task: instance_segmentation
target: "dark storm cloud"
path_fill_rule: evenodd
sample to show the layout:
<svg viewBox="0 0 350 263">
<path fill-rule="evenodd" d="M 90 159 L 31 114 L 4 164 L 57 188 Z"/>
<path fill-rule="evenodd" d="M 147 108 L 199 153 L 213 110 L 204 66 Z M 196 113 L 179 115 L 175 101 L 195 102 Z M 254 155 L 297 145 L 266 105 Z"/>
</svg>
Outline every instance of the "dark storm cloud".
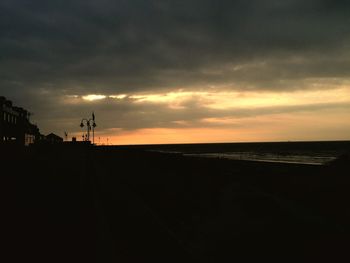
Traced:
<svg viewBox="0 0 350 263">
<path fill-rule="evenodd" d="M 202 73 L 204 69 L 219 69 L 225 65 L 236 65 L 258 61 L 278 60 L 268 65 L 271 71 L 281 69 L 288 76 L 294 78 L 294 66 L 285 61 L 295 56 L 302 56 L 306 61 L 302 76 L 328 76 L 349 75 L 349 48 L 349 4 L 345 1 L 246 1 L 113 1 L 23 1 L 1 1 L 1 38 L 0 43 L 2 80 L 13 81 L 23 80 L 28 87 L 32 84 L 41 85 L 45 82 L 52 83 L 54 87 L 96 91 L 137 90 L 178 85 L 189 86 L 207 78 L 211 83 L 242 80 L 249 81 L 252 74 L 248 72 L 246 78 L 238 74 L 218 76 Z M 329 61 L 335 63 L 344 63 L 343 74 L 336 72 L 330 65 L 328 70 L 322 66 Z M 273 75 L 257 77 L 256 81 L 266 78 L 279 78 Z M 322 61 L 317 64 L 309 62 L 316 58 Z"/>
<path fill-rule="evenodd" d="M 21 0 L 3 0 L 0 4 L 0 81 L 1 93 L 38 112 L 42 119 L 71 114 L 68 107 L 62 108 L 58 101 L 59 96 L 74 94 L 112 94 L 142 92 L 153 92 L 158 89 L 205 87 L 212 85 L 223 85 L 229 88 L 264 90 L 268 89 L 281 90 L 305 88 L 303 80 L 311 78 L 348 78 L 350 74 L 350 5 L 348 1 L 256 0 L 221 1 L 213 0 L 159 1 L 133 0 L 83 0 L 70 1 L 58 0 L 45 1 Z M 157 120 L 166 122 L 174 113 L 167 111 L 162 118 L 157 115 Z M 118 113 L 128 112 L 129 107 L 134 106 L 129 112 L 138 112 L 134 105 L 125 105 Z M 148 122 L 144 121 L 143 127 L 156 125 L 151 117 Z M 75 112 L 80 115 L 84 105 Z M 192 116 L 197 113 L 193 109 Z"/>
</svg>

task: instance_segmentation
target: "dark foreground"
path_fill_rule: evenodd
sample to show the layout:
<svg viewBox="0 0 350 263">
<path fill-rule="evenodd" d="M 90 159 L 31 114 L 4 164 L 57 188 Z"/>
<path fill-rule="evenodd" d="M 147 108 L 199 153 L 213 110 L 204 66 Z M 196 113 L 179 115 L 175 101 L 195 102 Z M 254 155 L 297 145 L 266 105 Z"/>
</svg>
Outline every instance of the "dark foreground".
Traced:
<svg viewBox="0 0 350 263">
<path fill-rule="evenodd" d="M 235 262 L 255 261 L 294 262 L 338 261 L 349 262 L 350 226 L 350 182 L 348 162 L 326 166 L 316 166 L 264 163 L 183 157 L 175 154 L 148 153 L 140 150 L 110 148 L 81 148 L 65 146 L 61 147 L 6 150 L 1 150 L 1 185 L 2 213 L 4 234 L 6 262 Z"/>
</svg>

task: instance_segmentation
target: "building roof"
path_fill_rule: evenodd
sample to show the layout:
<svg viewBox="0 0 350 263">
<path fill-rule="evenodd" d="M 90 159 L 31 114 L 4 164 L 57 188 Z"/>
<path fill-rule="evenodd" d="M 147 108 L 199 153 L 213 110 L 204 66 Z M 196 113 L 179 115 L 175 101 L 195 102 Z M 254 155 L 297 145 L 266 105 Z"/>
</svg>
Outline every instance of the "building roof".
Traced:
<svg viewBox="0 0 350 263">
<path fill-rule="evenodd" d="M 63 138 L 53 133 L 51 133 L 47 135 L 46 138 L 56 140 L 62 140 L 63 142 Z"/>
</svg>

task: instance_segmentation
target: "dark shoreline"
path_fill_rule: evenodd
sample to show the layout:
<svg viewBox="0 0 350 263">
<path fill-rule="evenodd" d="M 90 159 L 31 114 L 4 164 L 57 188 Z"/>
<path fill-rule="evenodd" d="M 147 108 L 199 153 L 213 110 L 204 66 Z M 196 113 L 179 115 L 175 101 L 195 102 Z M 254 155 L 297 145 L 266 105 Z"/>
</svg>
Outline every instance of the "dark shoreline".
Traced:
<svg viewBox="0 0 350 263">
<path fill-rule="evenodd" d="M 127 147 L 62 147 L 47 146 L 2 154 L 2 198 L 5 202 L 6 235 L 8 250 L 14 259 L 33 258 L 37 261 L 58 262 L 66 261 L 85 262 L 181 262 L 210 262 L 262 260 L 266 259 L 284 262 L 297 260 L 301 262 L 349 257 L 347 245 L 349 240 L 349 220 L 350 182 L 348 165 L 315 166 L 197 158 L 173 154 L 155 153 Z"/>
<path fill-rule="evenodd" d="M 255 151 L 259 150 L 276 151 L 281 151 L 283 152 L 293 150 L 299 150 L 324 151 L 335 150 L 339 152 L 350 149 L 350 140 L 337 140 L 335 141 L 292 141 L 270 142 L 241 142 L 219 143 L 199 143 L 177 144 L 167 144 L 123 145 L 117 147 L 119 148 L 132 149 L 145 150 L 149 149 L 166 150 L 171 150 L 180 149 L 184 152 L 200 153 L 207 152 L 222 152 L 231 151 L 234 146 L 235 151 L 245 150 L 243 151 L 250 150 Z"/>
</svg>

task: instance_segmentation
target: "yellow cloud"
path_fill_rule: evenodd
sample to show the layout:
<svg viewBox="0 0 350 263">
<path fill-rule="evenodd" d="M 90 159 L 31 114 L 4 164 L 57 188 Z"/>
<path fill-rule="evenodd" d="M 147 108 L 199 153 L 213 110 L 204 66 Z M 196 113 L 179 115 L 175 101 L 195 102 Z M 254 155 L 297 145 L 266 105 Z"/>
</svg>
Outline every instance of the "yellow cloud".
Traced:
<svg viewBox="0 0 350 263">
<path fill-rule="evenodd" d="M 90 94 L 88 95 L 82 96 L 82 99 L 88 101 L 92 101 L 105 99 L 107 97 L 106 95 L 96 94 Z"/>
<path fill-rule="evenodd" d="M 127 95 L 125 94 L 121 94 L 117 95 L 110 95 L 107 97 L 114 99 L 123 99 L 127 97 Z"/>
<path fill-rule="evenodd" d="M 134 100 L 135 103 L 146 103 L 165 104 L 172 108 L 183 108 L 182 104 L 187 101 L 193 99 L 197 101 L 199 105 L 206 108 L 219 109 L 248 108 L 254 108 L 280 106 L 291 106 L 306 105 L 324 103 L 339 103 L 350 102 L 350 87 L 341 87 L 336 89 L 310 90 L 304 90 L 288 92 L 265 92 L 237 91 L 209 91 L 203 92 L 191 91 L 185 92 L 181 91 L 177 92 L 162 93 L 156 94 L 144 94 L 130 95 L 129 98 Z"/>
</svg>

